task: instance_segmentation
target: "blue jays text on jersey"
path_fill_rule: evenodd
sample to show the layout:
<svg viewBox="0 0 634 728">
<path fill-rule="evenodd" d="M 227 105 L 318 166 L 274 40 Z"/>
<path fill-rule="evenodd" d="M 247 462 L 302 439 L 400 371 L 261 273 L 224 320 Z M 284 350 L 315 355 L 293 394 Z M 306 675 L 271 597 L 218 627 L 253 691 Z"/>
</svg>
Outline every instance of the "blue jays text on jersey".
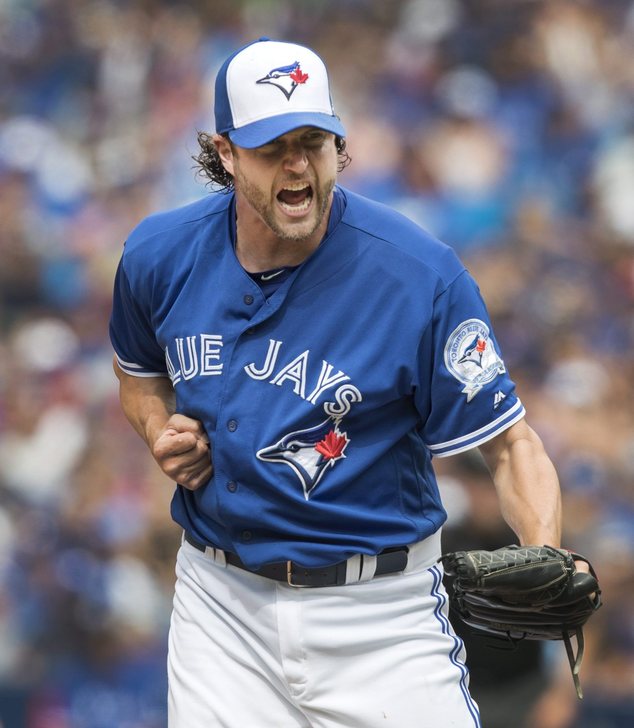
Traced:
<svg viewBox="0 0 634 728">
<path fill-rule="evenodd" d="M 504 365 L 478 287 L 452 251 L 395 211 L 337 187 L 328 232 L 318 249 L 267 298 L 256 281 L 241 267 L 233 248 L 234 195 L 213 195 L 183 208 L 147 218 L 129 236 L 117 274 L 110 333 L 120 367 L 132 376 L 169 376 L 175 389 L 177 411 L 201 421 L 210 438 L 214 473 L 210 482 L 194 492 L 177 486 L 172 505 L 172 517 L 197 539 L 237 553 L 250 568 L 291 559 L 310 568 L 420 540 L 435 532 L 446 519 L 431 464 L 432 456 L 446 456 L 466 450 L 491 439 L 525 415 Z"/>
</svg>

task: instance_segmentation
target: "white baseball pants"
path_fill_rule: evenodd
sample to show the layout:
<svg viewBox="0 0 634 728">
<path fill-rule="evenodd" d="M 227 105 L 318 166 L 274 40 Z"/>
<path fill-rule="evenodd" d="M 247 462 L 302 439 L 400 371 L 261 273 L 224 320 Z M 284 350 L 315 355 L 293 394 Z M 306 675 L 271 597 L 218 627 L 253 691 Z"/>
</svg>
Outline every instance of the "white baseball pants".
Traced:
<svg viewBox="0 0 634 728">
<path fill-rule="evenodd" d="M 440 551 L 438 535 L 416 547 L 405 574 L 386 575 L 367 582 L 327 588 L 296 588 L 214 562 L 212 550 L 203 553 L 184 541 L 178 554 L 176 587 L 170 631 L 168 666 L 169 686 L 169 728 L 449 728 L 480 728 L 479 710 L 469 694 L 463 646 L 447 620 L 447 600 L 440 566 L 436 564 Z"/>
</svg>

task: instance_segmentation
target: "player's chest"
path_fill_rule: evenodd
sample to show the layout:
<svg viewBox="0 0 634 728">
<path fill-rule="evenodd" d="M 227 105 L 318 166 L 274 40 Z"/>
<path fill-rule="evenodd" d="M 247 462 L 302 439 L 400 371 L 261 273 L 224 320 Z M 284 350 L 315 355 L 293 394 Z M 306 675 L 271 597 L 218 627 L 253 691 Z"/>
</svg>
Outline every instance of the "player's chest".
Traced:
<svg viewBox="0 0 634 728">
<path fill-rule="evenodd" d="M 328 288 L 316 287 L 305 293 L 298 286 L 291 292 L 292 281 L 267 301 L 251 279 L 235 279 L 230 286 L 192 284 L 183 288 L 157 320 L 156 336 L 165 353 L 167 368 L 177 393 L 184 398 L 204 398 L 211 407 L 229 389 L 237 396 L 256 399 L 271 408 L 280 403 L 322 408 L 328 413 L 345 412 L 363 399 L 402 396 L 409 385 L 416 343 L 414 336 L 393 335 L 393 315 L 386 306 L 369 307 L 362 293 L 349 292 L 337 300 Z"/>
</svg>

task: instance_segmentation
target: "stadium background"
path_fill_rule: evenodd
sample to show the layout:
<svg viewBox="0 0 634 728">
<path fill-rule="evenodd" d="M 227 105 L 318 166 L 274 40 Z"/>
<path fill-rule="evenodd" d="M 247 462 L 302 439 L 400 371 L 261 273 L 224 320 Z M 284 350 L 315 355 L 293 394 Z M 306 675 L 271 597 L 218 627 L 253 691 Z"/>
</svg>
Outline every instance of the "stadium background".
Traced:
<svg viewBox="0 0 634 728">
<path fill-rule="evenodd" d="M 634 3 L 629 0 L 227 0 L 172 2 L 165 0 L 1 0 L 0 7 L 0 724 L 4 728 L 162 728 L 165 724 L 165 639 L 173 582 L 173 559 L 180 535 L 167 517 L 171 488 L 120 413 L 107 330 L 113 274 L 126 234 L 144 215 L 209 193 L 192 172 L 196 129 L 212 128 L 212 80 L 228 52 L 259 35 L 298 40 L 317 49 L 331 68 L 336 106 L 346 125 L 352 162 L 341 183 L 400 209 L 457 249 L 482 286 L 507 360 L 532 420 L 558 467 L 565 496 L 565 544 L 593 556 L 607 599 L 590 628 L 582 677 L 587 698 L 577 704 L 560 643 L 545 646 L 534 661 L 487 678 L 487 659 L 473 674 L 483 694 L 516 696 L 516 707 L 531 704 L 530 728 L 622 728 L 634 721 L 634 56 Z M 456 543 L 493 543 L 506 538 L 491 487 L 478 459 L 468 455 L 438 463 L 450 515 L 447 538 Z M 517 728 L 522 720 L 508 715 L 499 725 Z M 529 697 L 520 694 L 528 676 L 535 688 Z"/>
</svg>

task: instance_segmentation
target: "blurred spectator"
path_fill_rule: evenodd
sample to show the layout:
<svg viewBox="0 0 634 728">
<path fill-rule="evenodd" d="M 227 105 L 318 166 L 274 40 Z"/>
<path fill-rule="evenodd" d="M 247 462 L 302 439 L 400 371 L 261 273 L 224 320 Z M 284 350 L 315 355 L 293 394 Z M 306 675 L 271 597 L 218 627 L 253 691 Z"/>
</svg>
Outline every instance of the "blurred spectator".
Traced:
<svg viewBox="0 0 634 728">
<path fill-rule="evenodd" d="M 319 0 L 180 0 L 34 0 L 0 3 L 0 456 L 0 724 L 5 728 L 159 728 L 165 725 L 165 637 L 173 584 L 173 561 L 180 535 L 169 520 L 170 483 L 165 481 L 119 411 L 106 330 L 114 270 L 127 232 L 146 214 L 210 193 L 193 176 L 196 130 L 210 128 L 214 73 L 230 49 L 261 35 L 296 39 L 319 50 L 335 73 L 337 106 L 355 134 L 348 141 L 353 160 L 341 183 L 401 209 L 458 250 L 482 286 L 507 360 L 532 420 L 559 468 L 565 497 L 565 544 L 595 557 L 606 602 L 589 628 L 582 678 L 586 699 L 577 701 L 558 646 L 529 647 L 511 664 L 512 652 L 498 662 L 480 646 L 471 648 L 472 681 L 492 728 L 497 720 L 491 687 L 505 675 L 508 693 L 516 696 L 528 728 L 621 728 L 634 722 L 634 262 L 634 4 L 631 0 Z M 445 539 L 454 546 L 499 545 L 512 537 L 491 507 L 485 479 L 474 464 L 456 457 L 439 465 L 450 514 Z M 527 690 L 520 696 L 512 677 L 521 675 Z"/>
</svg>

